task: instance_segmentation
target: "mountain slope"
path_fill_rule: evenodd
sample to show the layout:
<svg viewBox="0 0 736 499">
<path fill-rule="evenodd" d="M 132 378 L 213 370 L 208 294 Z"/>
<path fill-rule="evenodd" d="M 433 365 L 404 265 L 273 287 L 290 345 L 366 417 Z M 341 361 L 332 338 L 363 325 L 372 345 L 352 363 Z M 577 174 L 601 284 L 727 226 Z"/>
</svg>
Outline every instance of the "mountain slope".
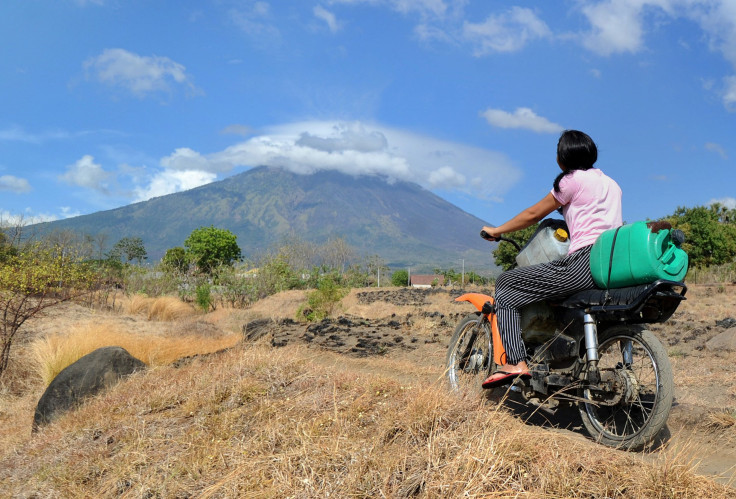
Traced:
<svg viewBox="0 0 736 499">
<path fill-rule="evenodd" d="M 183 192 L 167 195 L 116 209 L 43 224 L 38 227 L 44 232 L 67 229 L 88 234 L 107 233 L 112 243 L 125 236 L 142 237 L 151 261 L 161 257 L 168 248 L 180 246 L 194 228 L 212 225 L 232 231 L 238 238 L 238 243 L 246 256 L 265 250 L 285 237 L 295 233 L 305 240 L 321 243 L 335 237 L 342 237 L 363 255 L 378 254 L 391 266 L 460 267 L 462 258 L 477 271 L 492 270 L 491 246 L 477 236 L 484 222 L 413 183 L 401 182 L 388 183 L 384 178 L 372 176 L 355 177 L 333 171 L 323 171 L 308 175 L 300 175 L 279 169 L 259 167 L 226 179 Z"/>
</svg>

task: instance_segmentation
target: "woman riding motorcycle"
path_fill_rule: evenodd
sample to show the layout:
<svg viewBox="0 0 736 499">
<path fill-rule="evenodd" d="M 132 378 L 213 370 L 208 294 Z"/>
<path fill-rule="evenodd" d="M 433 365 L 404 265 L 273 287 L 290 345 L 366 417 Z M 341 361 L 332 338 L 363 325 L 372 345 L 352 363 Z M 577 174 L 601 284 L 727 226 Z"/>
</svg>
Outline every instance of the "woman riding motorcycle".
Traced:
<svg viewBox="0 0 736 499">
<path fill-rule="evenodd" d="M 603 232 L 622 225 L 621 190 L 615 181 L 593 166 L 597 159 L 597 146 L 586 133 L 568 129 L 561 134 L 557 147 L 557 163 L 562 171 L 554 181 L 552 190 L 540 201 L 498 227 L 486 226 L 482 228 L 491 240 L 505 234 L 529 227 L 560 207 L 570 233 L 571 240 L 568 255 L 556 261 L 514 269 L 502 273 L 496 281 L 495 298 L 499 331 L 506 354 L 506 363 L 484 381 L 483 388 L 490 388 L 510 383 L 518 377 L 531 378 L 526 360 L 527 352 L 521 337 L 520 308 L 534 302 L 567 296 L 578 291 L 595 288 L 589 265 L 590 250 L 597 237 Z"/>
</svg>

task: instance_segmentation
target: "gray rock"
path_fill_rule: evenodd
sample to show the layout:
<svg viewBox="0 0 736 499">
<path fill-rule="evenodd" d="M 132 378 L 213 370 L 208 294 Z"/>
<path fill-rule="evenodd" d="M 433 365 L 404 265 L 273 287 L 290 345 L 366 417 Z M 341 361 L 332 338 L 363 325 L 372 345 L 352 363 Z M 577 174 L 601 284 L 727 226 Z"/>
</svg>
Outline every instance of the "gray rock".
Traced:
<svg viewBox="0 0 736 499">
<path fill-rule="evenodd" d="M 711 351 L 717 350 L 736 351 L 736 327 L 732 327 L 714 337 L 706 342 L 706 348 Z"/>
<path fill-rule="evenodd" d="M 92 396 L 116 383 L 123 377 L 144 368 L 146 364 L 131 356 L 123 347 L 111 346 L 98 349 L 84 356 L 61 371 L 52 381 L 40 399 L 35 410 L 33 425 L 33 431 L 57 418 L 65 412 L 80 405 L 86 397 Z"/>
</svg>

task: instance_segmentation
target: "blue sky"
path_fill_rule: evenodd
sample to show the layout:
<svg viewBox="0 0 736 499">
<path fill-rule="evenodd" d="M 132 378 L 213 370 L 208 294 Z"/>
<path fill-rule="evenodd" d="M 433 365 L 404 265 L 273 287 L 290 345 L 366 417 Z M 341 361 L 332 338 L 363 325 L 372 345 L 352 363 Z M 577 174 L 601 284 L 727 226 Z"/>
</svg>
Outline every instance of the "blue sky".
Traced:
<svg viewBox="0 0 736 499">
<path fill-rule="evenodd" d="M 485 0 L 160 0 L 19 0 L 1 2 L 0 11 L 0 215 L 3 222 L 52 220 L 109 209 L 218 180 L 260 165 L 280 166 L 302 173 L 331 168 L 354 174 L 376 174 L 416 182 L 489 223 L 497 225 L 546 195 L 557 172 L 555 149 L 559 133 L 566 128 L 585 130 L 599 145 L 599 167 L 617 180 L 624 191 L 624 219 L 629 222 L 671 214 L 678 206 L 702 205 L 717 201 L 736 208 L 736 3 L 732 0 L 546 0 L 517 2 Z"/>
</svg>

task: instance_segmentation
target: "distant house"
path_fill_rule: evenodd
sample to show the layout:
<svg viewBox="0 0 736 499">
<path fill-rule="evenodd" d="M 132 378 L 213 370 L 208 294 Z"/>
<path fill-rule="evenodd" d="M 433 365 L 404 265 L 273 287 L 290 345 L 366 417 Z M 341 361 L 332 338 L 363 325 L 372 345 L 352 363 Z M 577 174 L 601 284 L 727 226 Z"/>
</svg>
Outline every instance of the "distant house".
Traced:
<svg viewBox="0 0 736 499">
<path fill-rule="evenodd" d="M 444 275 L 411 275 L 410 280 L 411 287 L 420 288 L 429 288 L 433 285 L 444 285 L 445 279 Z"/>
</svg>

